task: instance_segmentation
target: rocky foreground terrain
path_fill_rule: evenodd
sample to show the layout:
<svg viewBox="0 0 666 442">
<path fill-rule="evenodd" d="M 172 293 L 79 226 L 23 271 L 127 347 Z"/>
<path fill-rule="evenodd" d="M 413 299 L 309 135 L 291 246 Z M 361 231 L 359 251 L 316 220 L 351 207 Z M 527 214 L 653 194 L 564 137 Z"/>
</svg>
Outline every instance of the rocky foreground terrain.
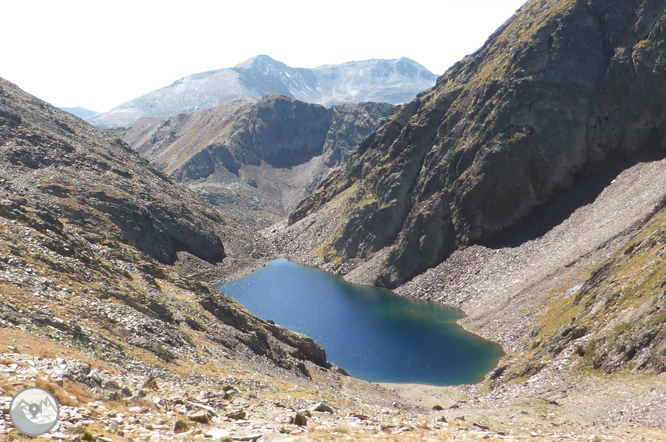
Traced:
<svg viewBox="0 0 666 442">
<path fill-rule="evenodd" d="M 387 103 L 366 103 L 325 107 L 274 94 L 268 94 L 256 103 L 240 100 L 197 112 L 162 118 L 143 118 L 122 129 L 115 132 L 154 166 L 171 177 L 185 184 L 238 223 L 251 228 L 263 228 L 282 220 L 334 169 L 347 161 L 355 148 L 394 108 Z"/>
<path fill-rule="evenodd" d="M 339 65 L 325 65 L 314 69 L 292 68 L 265 55 L 259 55 L 243 62 L 234 67 L 190 75 L 180 79 L 168 86 L 130 101 L 116 108 L 88 119 L 94 125 L 104 128 L 124 127 L 143 117 L 171 116 L 209 108 L 240 99 L 255 102 L 270 93 L 282 95 L 298 100 L 328 106 L 374 102 L 400 104 L 412 100 L 417 94 L 433 85 L 438 77 L 416 62 L 406 58 L 390 60 L 375 59 L 349 62 Z"/>
<path fill-rule="evenodd" d="M 634 425 L 586 424 L 576 407 L 600 408 L 589 403 L 571 406 L 536 398 L 507 398 L 500 402 L 470 391 L 440 387 L 374 385 L 343 377 L 336 383 L 313 376 L 313 380 L 286 374 L 267 373 L 265 367 L 249 365 L 220 367 L 216 373 L 179 372 L 138 363 L 128 369 L 78 354 L 72 348 L 60 348 L 16 332 L 0 335 L 14 352 L 3 354 L 0 363 L 0 436 L 8 440 L 28 439 L 12 428 L 8 418 L 9 397 L 25 386 L 40 386 L 54 393 L 61 406 L 59 423 L 44 439 L 110 442 L 123 440 L 246 441 L 331 441 L 340 440 L 429 441 L 453 440 L 470 441 L 509 441 L 524 440 L 547 441 L 655 441 L 666 440 L 666 431 Z M 66 357 L 24 356 L 18 352 L 42 353 L 57 352 Z M 594 394 L 596 385 L 584 385 Z M 625 385 L 624 389 L 642 387 L 638 385 Z M 23 345 L 7 341 L 12 337 Z M 660 396 L 652 393 L 652 401 Z M 415 396 L 412 389 L 420 389 Z"/>
</svg>

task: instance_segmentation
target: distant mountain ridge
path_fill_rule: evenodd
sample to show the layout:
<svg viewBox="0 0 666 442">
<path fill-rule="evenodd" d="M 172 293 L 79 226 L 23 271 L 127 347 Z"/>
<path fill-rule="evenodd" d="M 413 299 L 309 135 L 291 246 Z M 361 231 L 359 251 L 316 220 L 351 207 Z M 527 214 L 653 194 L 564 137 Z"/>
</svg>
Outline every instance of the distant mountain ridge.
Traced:
<svg viewBox="0 0 666 442">
<path fill-rule="evenodd" d="M 99 114 L 99 112 L 82 107 L 78 106 L 79 107 L 61 107 L 61 109 L 83 119 L 94 116 Z"/>
<path fill-rule="evenodd" d="M 415 61 L 405 58 L 390 60 L 375 59 L 334 65 L 326 65 L 311 69 L 290 67 L 265 55 L 259 55 L 233 67 L 190 75 L 176 81 L 171 85 L 130 101 L 108 112 L 89 118 L 89 122 L 101 128 L 112 128 L 125 126 L 143 117 L 170 116 L 205 109 L 238 99 L 244 99 L 255 102 L 271 92 L 295 99 L 328 107 L 340 104 L 356 104 L 364 102 L 384 102 L 396 105 L 410 101 L 420 92 L 434 86 L 437 76 Z"/>
<path fill-rule="evenodd" d="M 357 145 L 395 108 L 387 103 L 364 103 L 326 107 L 275 94 L 268 94 L 254 104 L 244 100 L 237 100 L 208 109 L 170 117 L 145 117 L 116 132 L 142 156 L 163 172 L 184 183 L 237 222 L 254 227 L 266 227 L 282 219 L 334 169 L 347 161 Z"/>
</svg>

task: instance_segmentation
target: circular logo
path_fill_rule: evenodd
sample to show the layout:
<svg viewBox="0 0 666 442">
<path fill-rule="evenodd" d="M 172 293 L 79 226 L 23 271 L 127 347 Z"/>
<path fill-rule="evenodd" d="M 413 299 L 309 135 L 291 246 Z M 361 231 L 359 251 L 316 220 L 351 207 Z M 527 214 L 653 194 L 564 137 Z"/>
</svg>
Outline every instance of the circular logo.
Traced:
<svg viewBox="0 0 666 442">
<path fill-rule="evenodd" d="M 59 405 L 55 397 L 48 390 L 38 387 L 29 387 L 22 390 L 14 396 L 10 404 L 10 418 L 15 428 L 22 433 L 28 436 L 38 436 L 49 432 L 56 424 L 59 418 Z"/>
</svg>

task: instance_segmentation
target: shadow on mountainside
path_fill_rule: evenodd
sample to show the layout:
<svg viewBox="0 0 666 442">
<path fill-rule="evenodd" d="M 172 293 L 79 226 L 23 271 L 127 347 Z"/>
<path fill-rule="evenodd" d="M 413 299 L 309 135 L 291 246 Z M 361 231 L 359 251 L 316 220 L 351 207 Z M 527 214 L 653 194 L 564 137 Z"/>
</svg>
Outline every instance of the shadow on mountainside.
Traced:
<svg viewBox="0 0 666 442">
<path fill-rule="evenodd" d="M 480 245 L 495 249 L 510 247 L 518 247 L 524 243 L 541 237 L 567 219 L 579 208 L 594 202 L 606 187 L 610 185 L 620 173 L 640 163 L 646 163 L 666 159 L 666 153 L 653 149 L 646 149 L 630 157 L 617 160 L 590 176 L 577 179 L 575 183 L 564 190 L 552 201 L 537 209 L 530 215 L 512 227 L 491 239 L 480 242 Z"/>
</svg>

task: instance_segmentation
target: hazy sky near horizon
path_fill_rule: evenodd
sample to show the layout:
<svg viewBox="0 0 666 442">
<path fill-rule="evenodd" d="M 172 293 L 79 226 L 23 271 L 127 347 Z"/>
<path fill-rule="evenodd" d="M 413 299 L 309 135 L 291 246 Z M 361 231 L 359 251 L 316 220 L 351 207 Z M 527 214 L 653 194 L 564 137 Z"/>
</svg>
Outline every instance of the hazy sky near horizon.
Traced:
<svg viewBox="0 0 666 442">
<path fill-rule="evenodd" d="M 185 75 L 233 66 L 255 55 L 265 54 L 290 66 L 311 68 L 326 64 L 337 64 L 356 60 L 409 57 L 440 76 L 455 62 L 478 49 L 492 33 L 523 4 L 526 0 L 412 0 L 405 2 L 362 0 L 205 1 L 195 0 L 180 2 L 144 0 L 84 1 L 23 0 L 4 3 L 2 9 L 0 75 L 28 92 L 57 106 L 81 106 L 98 111 L 106 111 L 131 99 L 168 85 Z"/>
</svg>

